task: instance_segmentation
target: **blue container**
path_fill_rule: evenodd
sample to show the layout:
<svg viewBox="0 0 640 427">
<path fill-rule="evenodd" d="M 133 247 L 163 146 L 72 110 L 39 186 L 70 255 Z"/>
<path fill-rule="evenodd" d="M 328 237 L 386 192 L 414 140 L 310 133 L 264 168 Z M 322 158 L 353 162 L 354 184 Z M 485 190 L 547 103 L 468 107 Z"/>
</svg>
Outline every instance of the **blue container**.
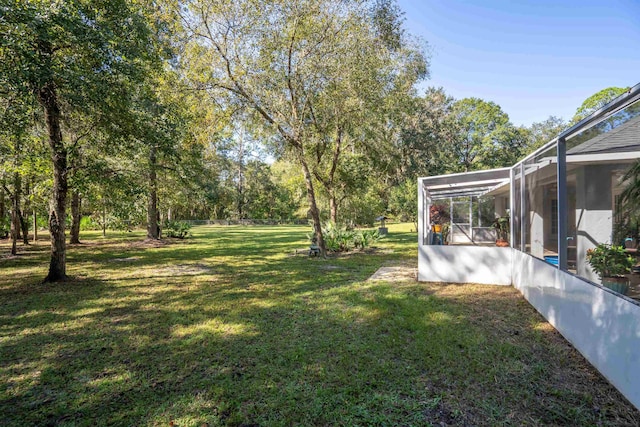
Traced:
<svg viewBox="0 0 640 427">
<path fill-rule="evenodd" d="M 559 265 L 558 256 L 556 255 L 551 255 L 549 256 L 544 256 L 544 260 L 549 263 L 553 265 L 558 266 Z"/>
</svg>

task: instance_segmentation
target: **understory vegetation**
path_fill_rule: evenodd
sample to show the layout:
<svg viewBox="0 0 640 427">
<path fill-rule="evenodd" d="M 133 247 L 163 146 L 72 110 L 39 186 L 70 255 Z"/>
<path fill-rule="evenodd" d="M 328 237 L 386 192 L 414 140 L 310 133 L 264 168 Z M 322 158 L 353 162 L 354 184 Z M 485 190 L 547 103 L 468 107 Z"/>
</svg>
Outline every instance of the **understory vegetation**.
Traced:
<svg viewBox="0 0 640 427">
<path fill-rule="evenodd" d="M 343 252 L 355 249 L 364 249 L 369 247 L 385 237 L 380 234 L 378 230 L 370 229 L 350 229 L 345 226 L 337 225 L 331 222 L 327 222 L 323 228 L 323 232 L 325 239 L 326 249 L 332 252 Z M 313 235 L 308 235 L 308 237 L 313 243 Z"/>
<path fill-rule="evenodd" d="M 3 426 L 50 425 L 183 426 L 405 425 L 639 425 L 640 416 L 513 288 L 472 285 L 419 284 L 398 273 L 392 281 L 367 280 L 380 266 L 404 266 L 411 273 L 415 267 L 415 233 L 409 232 L 410 225 L 389 225 L 390 233 L 369 252 L 351 251 L 315 259 L 295 250 L 308 247 L 308 226 L 252 227 L 195 226 L 190 239 L 145 240 L 145 231 L 114 233 L 87 232 L 83 244 L 68 248 L 70 280 L 43 284 L 49 245 L 45 240 L 20 248 L 17 255 L 0 257 L 0 410 Z"/>
</svg>

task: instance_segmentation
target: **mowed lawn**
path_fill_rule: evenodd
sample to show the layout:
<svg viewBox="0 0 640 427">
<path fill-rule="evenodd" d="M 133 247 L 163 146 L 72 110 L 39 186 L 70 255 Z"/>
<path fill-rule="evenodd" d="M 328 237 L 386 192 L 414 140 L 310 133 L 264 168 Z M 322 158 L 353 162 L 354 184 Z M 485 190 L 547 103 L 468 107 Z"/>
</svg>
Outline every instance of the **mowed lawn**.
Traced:
<svg viewBox="0 0 640 427">
<path fill-rule="evenodd" d="M 68 272 L 73 279 L 61 284 L 40 284 L 47 268 L 49 247 L 46 240 L 22 250 L 17 257 L 8 257 L 8 241 L 0 242 L 0 426 L 60 425 L 183 426 L 277 426 L 580 425 L 640 425 L 640 415 L 512 288 L 475 285 L 426 285 L 411 281 L 377 282 L 366 280 L 382 265 L 416 265 L 416 236 L 407 225 L 391 225 L 389 237 L 376 245 L 378 249 L 319 259 L 294 252 L 307 246 L 308 227 L 196 227 L 188 241 L 168 239 L 160 244 L 145 242 L 143 233 L 109 233 L 106 239 L 95 233 L 84 233 L 84 244 L 68 247 Z"/>
</svg>

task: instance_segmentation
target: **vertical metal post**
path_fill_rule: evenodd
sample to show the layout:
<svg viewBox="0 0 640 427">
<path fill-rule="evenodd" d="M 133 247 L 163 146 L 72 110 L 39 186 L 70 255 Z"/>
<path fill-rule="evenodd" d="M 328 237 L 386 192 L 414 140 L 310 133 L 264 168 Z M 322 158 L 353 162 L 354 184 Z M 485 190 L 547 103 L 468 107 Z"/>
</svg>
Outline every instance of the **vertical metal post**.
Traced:
<svg viewBox="0 0 640 427">
<path fill-rule="evenodd" d="M 521 203 L 520 212 L 520 241 L 521 251 L 526 253 L 526 228 L 527 224 L 526 217 L 529 213 L 525 212 L 526 204 L 525 198 L 526 194 L 525 163 L 523 162 L 520 166 L 520 205 Z"/>
<path fill-rule="evenodd" d="M 469 207 L 468 205 L 469 213 L 469 234 L 471 237 L 471 242 L 475 244 L 473 233 L 473 217 L 472 219 L 473 213 L 473 196 L 469 196 Z"/>
<path fill-rule="evenodd" d="M 509 205 L 510 227 L 510 243 L 512 248 L 515 248 L 515 238 L 514 234 L 515 230 L 515 208 L 514 210 L 515 204 L 515 167 L 510 169 L 510 194 Z"/>
<path fill-rule="evenodd" d="M 423 242 L 428 245 L 432 244 L 431 237 L 431 226 L 430 209 L 432 201 L 430 195 L 427 195 L 427 190 L 423 189 L 423 198 L 424 200 L 423 204 L 425 212 L 426 219 L 424 225 L 424 229 Z"/>
<path fill-rule="evenodd" d="M 449 203 L 450 209 L 449 207 L 450 213 L 450 242 L 453 243 L 454 221 L 453 223 L 454 216 L 453 218 L 453 199 L 451 196 L 449 199 Z"/>
<path fill-rule="evenodd" d="M 566 271 L 567 269 L 567 212 L 568 208 L 567 197 L 567 181 L 566 158 L 566 142 L 564 138 L 559 138 L 557 145 L 557 194 L 558 202 L 557 206 L 558 228 L 558 269 Z"/>
<path fill-rule="evenodd" d="M 417 195 L 418 199 L 417 207 L 418 211 L 418 245 L 421 246 L 424 244 L 425 238 L 424 240 L 425 221 L 429 219 L 425 215 L 424 209 L 425 207 L 425 201 L 423 183 L 422 179 L 419 178 L 418 181 Z"/>
</svg>

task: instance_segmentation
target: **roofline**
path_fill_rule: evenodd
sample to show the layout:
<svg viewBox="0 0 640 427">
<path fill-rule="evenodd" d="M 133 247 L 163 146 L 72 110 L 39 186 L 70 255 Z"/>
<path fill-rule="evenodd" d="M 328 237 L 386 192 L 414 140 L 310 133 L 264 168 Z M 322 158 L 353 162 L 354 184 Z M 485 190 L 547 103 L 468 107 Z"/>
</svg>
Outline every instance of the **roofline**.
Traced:
<svg viewBox="0 0 640 427">
<path fill-rule="evenodd" d="M 465 172 L 456 173 L 452 174 L 447 174 L 431 176 L 422 177 L 417 178 L 422 181 L 439 178 L 446 177 L 457 177 L 473 175 L 478 175 L 498 172 L 501 171 L 510 171 L 513 167 L 505 167 L 501 168 L 489 169 L 481 170 L 477 170 Z"/>
<path fill-rule="evenodd" d="M 634 86 L 628 89 L 625 93 L 620 95 L 610 102 L 576 124 L 568 129 L 560 133 L 557 137 L 557 139 L 566 139 L 578 132 L 594 124 L 604 118 L 615 110 L 617 110 L 626 106 L 630 103 L 636 101 L 640 95 L 640 82 Z"/>
<path fill-rule="evenodd" d="M 607 117 L 632 103 L 640 99 L 640 82 L 627 91 L 593 113 L 559 134 L 551 140 L 513 165 L 512 168 L 524 162 L 553 147 L 561 139 L 567 139 L 579 132 L 585 130 L 601 121 Z"/>
</svg>

